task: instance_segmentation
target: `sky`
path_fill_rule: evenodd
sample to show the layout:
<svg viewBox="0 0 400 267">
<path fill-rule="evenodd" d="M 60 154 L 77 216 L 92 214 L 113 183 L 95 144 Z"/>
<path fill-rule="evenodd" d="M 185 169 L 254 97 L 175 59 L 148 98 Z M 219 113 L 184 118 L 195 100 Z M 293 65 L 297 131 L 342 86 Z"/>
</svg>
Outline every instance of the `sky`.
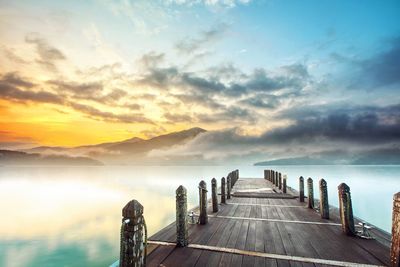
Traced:
<svg viewBox="0 0 400 267">
<path fill-rule="evenodd" d="M 0 141 L 3 146 L 21 147 L 35 145 L 72 146 L 122 140 L 135 136 L 145 138 L 193 127 L 201 127 L 212 132 L 191 143 L 189 149 L 210 149 L 216 144 L 234 149 L 243 146 L 255 149 L 261 145 L 277 144 L 289 149 L 297 144 L 298 154 L 309 144 L 315 149 L 333 149 L 338 147 L 375 148 L 399 147 L 400 127 L 400 1 L 388 1 L 252 0 L 163 0 L 12 1 L 0 0 Z M 173 153 L 183 153 L 181 147 Z"/>
</svg>

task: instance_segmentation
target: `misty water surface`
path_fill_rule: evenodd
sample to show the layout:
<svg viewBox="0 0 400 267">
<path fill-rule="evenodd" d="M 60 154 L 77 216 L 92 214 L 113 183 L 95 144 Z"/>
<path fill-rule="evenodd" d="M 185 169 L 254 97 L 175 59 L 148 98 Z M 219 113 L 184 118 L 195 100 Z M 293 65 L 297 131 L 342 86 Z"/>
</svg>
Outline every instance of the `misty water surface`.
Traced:
<svg viewBox="0 0 400 267">
<path fill-rule="evenodd" d="M 134 198 L 143 203 L 149 236 L 175 219 L 175 189 L 182 183 L 188 190 L 189 208 L 197 204 L 197 186 L 199 181 L 204 178 L 210 186 L 211 177 L 219 178 L 237 167 L 222 166 L 200 167 L 171 167 L 103 166 L 101 167 L 0 167 L 0 209 L 2 213 L 0 224 L 0 266 L 14 267 L 21 266 L 107 266 L 117 259 L 119 254 L 119 235 L 122 207 L 130 200 Z M 390 232 L 391 221 L 392 195 L 400 189 L 400 166 L 278 166 L 271 167 L 288 175 L 288 185 L 297 188 L 297 176 L 312 177 L 316 181 L 320 178 L 324 178 L 328 181 L 330 204 L 337 206 L 337 185 L 344 180 L 352 189 L 354 214 Z M 241 177 L 262 177 L 264 167 L 243 166 L 239 168 Z M 318 190 L 314 194 L 318 198 Z"/>
</svg>

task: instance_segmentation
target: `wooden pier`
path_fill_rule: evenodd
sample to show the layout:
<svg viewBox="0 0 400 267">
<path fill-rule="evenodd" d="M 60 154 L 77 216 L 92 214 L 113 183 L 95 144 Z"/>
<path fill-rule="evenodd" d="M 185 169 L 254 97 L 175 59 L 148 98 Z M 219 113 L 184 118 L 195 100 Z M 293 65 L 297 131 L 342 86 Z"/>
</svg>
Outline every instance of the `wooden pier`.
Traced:
<svg viewBox="0 0 400 267">
<path fill-rule="evenodd" d="M 369 230 L 373 239 L 364 239 L 351 232 L 344 232 L 343 226 L 345 217 L 341 218 L 339 210 L 326 204 L 322 216 L 319 212 L 319 202 L 311 207 L 307 197 L 304 202 L 300 202 L 298 192 L 286 186 L 286 175 L 283 182 L 279 182 L 280 178 L 272 177 L 239 179 L 230 177 L 234 186 L 228 189 L 230 196 L 224 203 L 220 201 L 224 196 L 224 190 L 218 190 L 223 196 L 218 195 L 218 209 L 213 207 L 212 198 L 206 204 L 206 214 L 200 214 L 199 207 L 193 210 L 194 214 L 208 217 L 207 224 L 191 223 L 188 217 L 188 224 L 183 225 L 172 223 L 149 238 L 147 242 L 147 249 L 146 266 L 301 266 L 395 266 L 391 260 L 391 235 L 375 227 Z M 187 228 L 183 236 L 187 238 L 187 243 L 183 242 L 185 246 L 177 245 L 177 225 L 181 228 Z M 359 220 L 354 218 L 355 231 L 362 230 L 358 225 Z M 329 190 L 338 190 L 333 185 Z M 204 192 L 200 185 L 200 195 Z M 351 207 L 351 202 L 344 205 Z"/>
</svg>

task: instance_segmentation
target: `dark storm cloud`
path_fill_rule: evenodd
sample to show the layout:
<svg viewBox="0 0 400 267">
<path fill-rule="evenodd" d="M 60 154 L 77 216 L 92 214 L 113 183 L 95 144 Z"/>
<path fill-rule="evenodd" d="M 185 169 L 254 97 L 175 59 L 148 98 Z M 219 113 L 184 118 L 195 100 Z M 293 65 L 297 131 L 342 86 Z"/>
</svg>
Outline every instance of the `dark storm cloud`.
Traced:
<svg viewBox="0 0 400 267">
<path fill-rule="evenodd" d="M 66 59 L 65 55 L 58 49 L 52 46 L 43 38 L 41 38 L 39 34 L 35 33 L 30 33 L 25 36 L 25 41 L 28 43 L 33 44 L 36 46 L 36 50 L 39 57 L 37 60 L 37 62 L 43 65 L 50 70 L 55 71 L 56 67 L 55 63 Z"/>
<path fill-rule="evenodd" d="M 309 111 L 307 116 L 302 117 L 305 113 L 297 113 L 297 118 L 294 124 L 285 128 L 280 128 L 264 134 L 261 138 L 270 142 L 281 143 L 296 141 L 305 142 L 311 142 L 321 138 L 331 141 L 344 141 L 358 143 L 376 144 L 396 141 L 400 141 L 400 105 L 383 107 L 363 107 L 341 108 L 334 110 L 330 110 L 328 114 L 322 114 L 318 111 L 312 112 Z"/>
<path fill-rule="evenodd" d="M 193 53 L 204 46 L 209 44 L 218 40 L 224 35 L 228 28 L 228 25 L 224 23 L 219 23 L 221 24 L 214 25 L 213 27 L 206 31 L 201 32 L 199 36 L 195 38 L 188 38 L 179 42 L 175 46 L 178 51 L 179 52 L 189 54 Z"/>
</svg>

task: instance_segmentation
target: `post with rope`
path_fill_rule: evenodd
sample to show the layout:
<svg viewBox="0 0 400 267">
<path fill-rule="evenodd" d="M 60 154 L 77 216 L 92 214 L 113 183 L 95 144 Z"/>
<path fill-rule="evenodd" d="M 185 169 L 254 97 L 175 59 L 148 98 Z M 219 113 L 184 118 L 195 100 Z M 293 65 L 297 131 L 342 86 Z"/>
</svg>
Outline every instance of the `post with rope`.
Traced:
<svg viewBox="0 0 400 267">
<path fill-rule="evenodd" d="M 132 200 L 126 204 L 122 211 L 122 224 L 121 229 L 120 252 L 120 258 L 119 267 L 127 267 L 136 266 L 141 267 L 146 265 L 147 239 L 147 229 L 143 215 L 143 206 L 136 200 Z"/>
<path fill-rule="evenodd" d="M 393 204 L 392 225 L 392 232 L 391 251 L 391 266 L 394 267 L 399 267 L 400 265 L 400 192 L 399 192 L 393 196 Z"/>
<path fill-rule="evenodd" d="M 176 243 L 178 247 L 184 247 L 188 245 L 188 232 L 187 211 L 187 191 L 185 187 L 181 185 L 177 188 L 176 193 L 176 234 L 177 238 Z"/>
<path fill-rule="evenodd" d="M 348 186 L 344 183 L 343 183 L 338 186 L 339 200 L 339 210 L 342 227 L 342 232 L 347 235 L 352 236 L 356 235 L 355 234 L 355 230 L 351 199 L 350 190 L 349 186 Z"/>
<path fill-rule="evenodd" d="M 308 208 L 313 209 L 314 207 L 314 199 L 313 184 L 313 180 L 310 176 L 307 180 L 308 197 Z"/>
<path fill-rule="evenodd" d="M 283 193 L 287 193 L 287 175 L 283 175 L 283 188 L 282 186 Z"/>
<path fill-rule="evenodd" d="M 323 179 L 322 178 L 319 182 L 320 200 L 320 210 L 321 218 L 325 219 L 329 219 L 329 204 L 328 199 L 327 182 Z"/>
<path fill-rule="evenodd" d="M 202 180 L 199 184 L 199 205 L 200 209 L 199 222 L 201 225 L 207 224 L 208 220 L 207 211 L 207 190 L 206 183 Z"/>
<path fill-rule="evenodd" d="M 299 200 L 300 202 L 304 202 L 304 179 L 301 175 L 299 178 Z"/>
<path fill-rule="evenodd" d="M 218 212 L 218 206 L 217 189 L 217 182 L 215 178 L 214 177 L 211 181 L 212 189 L 212 202 L 213 212 Z"/>
<path fill-rule="evenodd" d="M 221 179 L 221 203 L 225 204 L 226 202 L 226 194 L 225 190 L 226 186 L 225 179 L 223 176 Z"/>
<path fill-rule="evenodd" d="M 230 199 L 231 197 L 231 178 L 230 173 L 227 177 L 227 199 Z"/>
</svg>

